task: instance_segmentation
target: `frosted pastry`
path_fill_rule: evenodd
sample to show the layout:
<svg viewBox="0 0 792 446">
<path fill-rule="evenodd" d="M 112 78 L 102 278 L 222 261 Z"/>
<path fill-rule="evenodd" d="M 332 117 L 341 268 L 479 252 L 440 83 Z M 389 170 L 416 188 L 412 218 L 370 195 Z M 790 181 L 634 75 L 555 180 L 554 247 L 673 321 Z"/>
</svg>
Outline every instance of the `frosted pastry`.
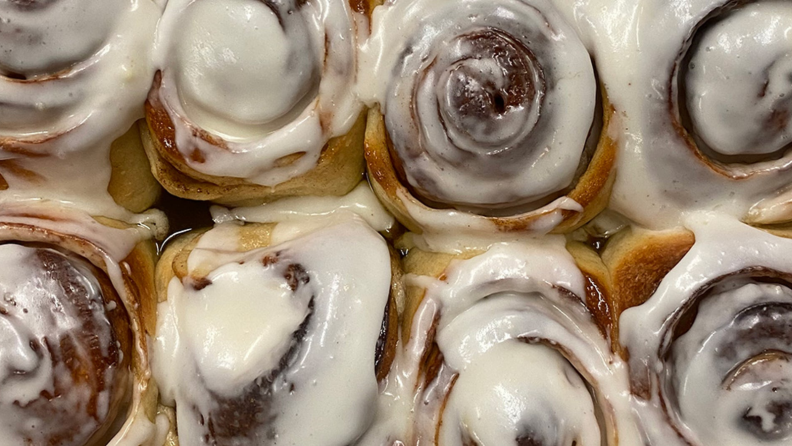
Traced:
<svg viewBox="0 0 792 446">
<path fill-rule="evenodd" d="M 11 446 L 55 444 L 73 446 L 107 445 L 120 446 L 160 446 L 168 424 L 166 418 L 157 418 L 157 390 L 151 379 L 148 357 L 148 338 L 154 331 L 155 304 L 153 290 L 154 248 L 149 231 L 108 220 L 100 223 L 84 214 L 52 205 L 5 204 L 0 213 L 0 337 L 0 443 Z"/>
<path fill-rule="evenodd" d="M 356 214 L 340 210 L 325 216 L 321 210 L 301 217 L 284 217 L 276 211 L 266 216 L 267 206 L 255 216 L 252 208 L 217 215 L 219 223 L 209 231 L 189 233 L 167 248 L 158 266 L 159 314 L 153 363 L 164 404 L 175 407 L 179 439 L 182 444 L 354 444 L 370 427 L 376 413 L 380 382 L 389 372 L 398 337 L 396 301 L 391 296 L 392 258 L 385 240 Z M 301 204 L 292 202 L 292 209 L 301 209 Z"/>
<path fill-rule="evenodd" d="M 352 8 L 349 2 L 324 0 L 271 2 L 248 0 L 223 0 L 201 1 L 169 1 L 158 30 L 157 72 L 146 106 L 147 127 L 142 135 L 157 178 L 169 192 L 185 198 L 249 204 L 295 195 L 344 195 L 360 181 L 363 169 L 362 144 L 365 121 L 360 103 L 351 88 L 357 61 L 357 27 L 367 23 L 366 15 Z"/>
<path fill-rule="evenodd" d="M 403 333 L 409 339 L 397 354 L 383 401 L 376 433 L 408 431 L 407 437 L 399 438 L 404 444 L 437 445 L 499 444 L 628 445 L 637 444 L 637 431 L 630 413 L 628 376 L 625 364 L 611 352 L 605 328 L 606 316 L 590 309 L 588 301 L 596 295 L 588 276 L 583 274 L 559 237 L 549 237 L 541 241 L 496 244 L 485 251 L 454 255 L 412 250 L 405 259 L 406 306 Z"/>
<path fill-rule="evenodd" d="M 649 445 L 787 445 L 792 438 L 790 372 L 790 312 L 792 297 L 789 280 L 792 267 L 788 254 L 792 243 L 785 234 L 775 235 L 756 229 L 718 214 L 693 214 L 684 222 L 692 232 L 678 230 L 661 234 L 637 233 L 615 241 L 622 246 L 619 264 L 632 266 L 619 268 L 615 280 L 623 283 L 621 297 L 628 293 L 634 299 L 620 315 L 619 341 L 629 361 L 632 388 L 636 395 L 635 408 Z M 661 249 L 655 251 L 642 248 L 647 240 Z"/>
<path fill-rule="evenodd" d="M 599 95 L 593 64 L 585 43 L 552 2 L 544 0 L 464 1 L 396 0 L 373 9 L 371 37 L 362 46 L 358 88 L 362 97 L 371 106 L 366 133 L 366 154 L 369 176 L 375 191 L 397 218 L 413 232 L 528 233 L 566 232 L 588 221 L 607 205 L 612 178 L 616 144 L 608 130 L 613 112 L 606 98 Z"/>
</svg>

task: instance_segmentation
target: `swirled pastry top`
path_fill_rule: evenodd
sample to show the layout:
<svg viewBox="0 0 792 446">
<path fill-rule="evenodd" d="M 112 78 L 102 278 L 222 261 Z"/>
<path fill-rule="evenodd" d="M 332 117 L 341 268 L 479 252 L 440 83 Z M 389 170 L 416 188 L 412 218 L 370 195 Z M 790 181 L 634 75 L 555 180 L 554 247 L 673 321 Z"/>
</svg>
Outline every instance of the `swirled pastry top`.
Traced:
<svg viewBox="0 0 792 446">
<path fill-rule="evenodd" d="M 366 103 L 380 105 L 399 168 L 412 189 L 424 199 L 462 209 L 489 210 L 521 206 L 541 200 L 570 186 L 578 169 L 594 117 L 597 90 L 593 68 L 587 51 L 575 31 L 548 0 L 453 1 L 449 0 L 398 0 L 374 9 L 372 20 L 372 34 L 362 47 L 358 89 Z"/>
<path fill-rule="evenodd" d="M 19 437 L 28 435 L 14 422 L 24 418 L 35 424 L 33 444 L 101 444 L 116 446 L 155 445 L 159 437 L 158 423 L 165 420 L 152 418 L 153 400 L 145 332 L 148 327 L 141 313 L 151 314 L 153 305 L 142 292 L 148 278 L 133 266 L 141 264 L 131 258 L 143 253 L 137 249 L 139 243 L 152 237 L 145 228 L 121 225 L 105 226 L 84 212 L 47 202 L 4 203 L 0 210 L 0 245 L 4 253 L 4 298 L 0 301 L 1 337 L 8 341 L 0 356 L 5 382 L 13 384 L 14 393 L 2 392 L 3 412 L 0 440 L 10 444 L 32 444 Z M 109 321 L 112 326 L 111 332 L 117 341 L 107 339 Z"/>
<path fill-rule="evenodd" d="M 347 1 L 316 0 L 279 2 L 244 0 L 176 0 L 168 3 L 158 31 L 158 66 L 162 73 L 160 84 L 154 92 L 174 123 L 177 148 L 190 168 L 205 174 L 247 179 L 258 184 L 272 186 L 304 173 L 315 166 L 323 147 L 331 137 L 343 135 L 350 129 L 362 108 L 351 89 L 356 62 L 356 17 Z"/>
<path fill-rule="evenodd" d="M 732 220 L 722 214 L 697 214 L 687 218 L 686 223 L 695 233 L 695 244 L 681 261 L 663 280 L 656 291 L 645 304 L 626 310 L 620 318 L 620 340 L 629 350 L 633 379 L 642 396 L 650 401 L 635 405 L 651 444 L 710 445 L 787 444 L 792 436 L 790 357 L 792 353 L 792 289 L 790 283 L 792 264 L 788 256 L 792 240 L 775 236 Z M 687 313 L 692 313 L 693 320 L 685 330 L 678 329 Z"/>
<path fill-rule="evenodd" d="M 648 228 L 667 228 L 680 223 L 684 210 L 716 210 L 762 223 L 776 223 L 789 219 L 789 169 L 792 164 L 791 137 L 792 121 L 792 83 L 788 74 L 791 66 L 792 6 L 788 2 L 771 0 L 750 2 L 724 0 L 648 1 L 636 2 L 625 0 L 583 0 L 558 4 L 590 43 L 600 76 L 610 100 L 622 122 L 623 139 L 618 161 L 618 173 L 610 206 Z"/>
<path fill-rule="evenodd" d="M 1 244 L 0 249 L 0 322 L 0 438 L 5 445 L 53 444 L 83 446 L 104 436 L 118 413 L 121 399 L 130 387 L 128 361 L 120 348 L 119 337 L 110 322 L 105 305 L 116 307 L 117 301 L 103 301 L 101 286 L 86 262 L 51 249 L 29 247 L 16 244 Z M 123 339 L 123 331 L 121 340 L 128 344 L 128 332 Z"/>
<path fill-rule="evenodd" d="M 176 403 L 179 433 L 183 442 L 198 444 L 205 438 L 228 442 L 255 442 L 270 439 L 280 444 L 301 445 L 324 444 L 353 444 L 372 421 L 378 392 L 375 371 L 375 351 L 390 288 L 390 256 L 384 240 L 357 217 L 343 218 L 319 226 L 297 222 L 278 223 L 272 235 L 272 246 L 241 253 L 234 248 L 238 242 L 236 223 L 221 224 L 202 236 L 188 258 L 189 277 L 171 279 L 167 301 L 160 304 L 154 367 L 165 403 Z"/>
<path fill-rule="evenodd" d="M 110 141 L 124 132 L 142 111 L 140 107 L 147 91 L 152 73 L 149 58 L 154 28 L 159 15 L 158 6 L 151 0 L 58 0 L 54 1 L 7 1 L 0 3 L 0 138 L 4 152 L 32 152 L 42 154 L 62 154 L 91 147 L 101 140 Z M 56 139 L 57 145 L 45 144 Z M 1 160 L 13 155 L 4 153 Z"/>
<path fill-rule="evenodd" d="M 626 366 L 611 353 L 609 346 L 580 299 L 585 293 L 585 280 L 559 238 L 550 237 L 538 242 L 496 244 L 484 253 L 466 260 L 454 260 L 438 279 L 425 276 L 407 275 L 407 286 L 421 287 L 425 293 L 413 319 L 409 344 L 394 365 L 394 376 L 384 394 L 382 422 L 374 431 L 382 438 L 388 430 L 399 432 L 398 420 L 406 419 L 413 424 L 414 439 L 407 438 L 405 444 L 463 445 L 468 444 L 564 444 L 597 445 L 617 437 L 624 445 L 638 439 L 630 414 Z M 429 349 L 435 344 L 442 366 L 428 365 Z"/>
</svg>

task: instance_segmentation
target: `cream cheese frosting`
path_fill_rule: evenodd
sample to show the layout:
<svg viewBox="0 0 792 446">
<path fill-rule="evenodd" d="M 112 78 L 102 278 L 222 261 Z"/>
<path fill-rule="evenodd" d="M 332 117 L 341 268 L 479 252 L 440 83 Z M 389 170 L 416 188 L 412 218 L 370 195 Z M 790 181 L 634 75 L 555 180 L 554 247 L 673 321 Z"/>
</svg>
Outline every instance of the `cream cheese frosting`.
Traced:
<svg viewBox="0 0 792 446">
<path fill-rule="evenodd" d="M 378 391 L 375 369 L 375 350 L 390 289 L 390 256 L 384 240 L 358 217 L 346 214 L 342 217 L 317 217 L 325 221 L 320 227 L 310 222 L 304 230 L 294 229 L 302 223 L 292 221 L 276 225 L 271 246 L 245 252 L 235 251 L 233 242 L 239 223 L 223 222 L 204 235 L 188 257 L 188 272 L 210 271 L 199 280 L 188 276 L 181 280 L 175 276 L 168 286 L 168 300 L 160 304 L 154 357 L 154 369 L 165 404 L 176 405 L 180 441 L 199 445 L 212 439 L 230 442 L 260 442 L 266 439 L 283 445 L 352 444 L 365 432 L 373 418 Z"/>
<path fill-rule="evenodd" d="M 355 77 L 358 16 L 346 1 L 313 0 L 307 1 L 263 2 L 247 0 L 169 1 L 158 29 L 156 48 L 156 65 L 162 72 L 161 82 L 154 92 L 169 114 L 175 129 L 177 147 L 189 167 L 204 174 L 247 179 L 256 184 L 272 186 L 307 172 L 316 165 L 322 149 L 330 138 L 346 134 L 362 110 L 362 106 L 350 89 Z"/>
<path fill-rule="evenodd" d="M 679 225 L 685 211 L 712 210 L 757 223 L 777 223 L 789 220 L 789 155 L 785 147 L 789 141 L 788 98 L 792 85 L 784 74 L 789 60 L 789 5 L 784 1 L 738 2 L 719 0 L 654 1 L 635 2 L 620 0 L 578 0 L 571 2 L 557 2 L 557 7 L 574 23 L 596 62 L 598 73 L 622 124 L 616 181 L 610 203 L 610 207 L 648 228 L 665 229 Z"/>
<path fill-rule="evenodd" d="M 119 394 L 128 383 L 128 371 L 121 367 L 123 352 L 117 348 L 118 341 L 107 315 L 99 284 L 84 261 L 66 256 L 57 251 L 14 244 L 1 244 L 0 249 L 0 292 L 4 297 L 0 312 L 0 393 L 0 436 L 7 445 L 45 444 L 57 438 L 66 445 L 82 445 L 110 425 L 117 409 Z M 73 354 L 72 361 L 87 361 L 107 368 L 96 370 L 99 375 L 75 382 L 73 371 L 64 355 Z M 71 352 L 65 350 L 71 345 L 77 351 Z"/>
<path fill-rule="evenodd" d="M 92 213 L 128 219 L 128 214 L 115 204 L 107 191 L 111 170 L 109 154 L 111 142 L 128 130 L 143 113 L 142 107 L 154 73 L 150 52 L 161 9 L 153 0 L 100 1 L 96 0 L 61 0 L 41 2 L 3 2 L 0 6 L 0 172 L 10 188 L 0 194 L 3 201 L 42 197 L 76 204 Z"/>
<path fill-rule="evenodd" d="M 680 262 L 663 280 L 656 291 L 645 304 L 625 310 L 620 319 L 620 341 L 629 350 L 631 374 L 635 386 L 644 397 L 636 397 L 636 410 L 650 444 L 708 445 L 787 444 L 791 438 L 789 405 L 790 391 L 789 366 L 789 310 L 792 306 L 792 292 L 788 280 L 792 267 L 788 254 L 792 241 L 750 227 L 721 214 L 697 213 L 686 217 L 685 223 L 695 234 L 695 244 Z M 674 332 L 682 317 L 696 305 L 697 311 L 690 329 L 677 337 Z"/>
<path fill-rule="evenodd" d="M 0 239 L 4 253 L 3 262 L 14 264 L 2 269 L 6 276 L 1 282 L 10 294 L 19 293 L 18 299 L 3 300 L 3 305 L 19 300 L 29 299 L 28 290 L 35 296 L 50 295 L 50 303 L 56 309 L 29 306 L 26 312 L 18 308 L 4 314 L 11 314 L 11 327 L 7 324 L 0 326 L 1 337 L 11 336 L 19 340 L 19 335 L 35 336 L 37 324 L 25 327 L 26 315 L 38 323 L 57 322 L 56 329 L 49 327 L 43 330 L 45 336 L 63 335 L 65 339 L 77 336 L 67 316 L 75 314 L 73 310 L 63 309 L 63 318 L 56 317 L 62 293 L 58 293 L 56 277 L 49 281 L 37 274 L 37 269 L 29 261 L 32 255 L 27 245 L 36 246 L 43 244 L 60 247 L 72 253 L 66 258 L 77 272 L 74 286 L 68 285 L 69 289 L 84 289 L 90 312 L 101 328 L 102 320 L 106 320 L 99 311 L 103 307 L 108 313 L 122 307 L 129 317 L 128 326 L 132 332 L 131 359 L 134 363 L 132 379 L 119 384 L 128 388 L 124 411 L 118 415 L 120 423 L 114 423 L 101 439 L 95 440 L 113 446 L 153 446 L 161 444 L 161 433 L 165 427 L 162 419 L 150 420 L 147 407 L 152 403 L 143 401 L 144 396 L 150 398 L 148 355 L 143 326 L 137 314 L 140 302 L 128 294 L 129 264 L 124 261 L 139 242 L 150 239 L 152 233 L 145 227 L 114 228 L 100 223 L 85 212 L 50 202 L 19 202 L 4 204 L 0 209 Z M 0 429 L 0 438 L 11 444 L 29 444 L 9 431 L 20 427 L 12 423 L 24 415 L 9 413 L 9 405 L 17 405 L 10 393 L 2 392 L 2 419 L 11 421 Z M 35 382 L 28 385 L 15 384 L 14 388 L 20 391 L 28 391 L 26 398 L 31 398 L 36 385 L 46 392 L 48 386 L 64 378 L 63 370 L 53 368 L 46 374 L 46 359 Z M 120 301 L 107 300 L 100 304 L 101 295 L 97 295 L 97 283 L 86 266 L 89 262 L 103 269 Z M 78 393 L 64 396 L 61 408 L 80 416 L 90 409 L 89 398 Z M 30 359 L 30 351 L 2 349 L 0 367 L 7 373 L 9 366 L 16 367 L 24 357 Z M 100 393 L 97 397 L 96 413 L 88 412 L 91 417 L 101 413 L 108 414 L 110 400 Z M 32 420 L 38 433 L 46 433 L 58 428 L 48 424 L 46 417 Z M 90 422 L 76 421 L 80 427 L 90 431 Z M 51 318 L 36 316 L 36 310 L 53 314 Z M 72 410 L 67 407 L 67 400 L 77 405 Z M 51 272 L 51 267 L 44 267 L 45 272 Z M 102 370 L 107 374 L 112 374 L 112 370 Z M 84 309 L 77 312 L 84 314 Z"/>
</svg>

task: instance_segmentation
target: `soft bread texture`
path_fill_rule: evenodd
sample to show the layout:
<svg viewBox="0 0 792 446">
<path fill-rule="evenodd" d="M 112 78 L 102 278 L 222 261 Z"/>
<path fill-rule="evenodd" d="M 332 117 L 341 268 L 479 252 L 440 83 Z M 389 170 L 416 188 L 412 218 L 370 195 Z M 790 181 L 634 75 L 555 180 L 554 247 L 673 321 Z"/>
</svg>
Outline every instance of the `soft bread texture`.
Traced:
<svg viewBox="0 0 792 446">
<path fill-rule="evenodd" d="M 152 173 L 167 191 L 176 196 L 194 200 L 211 201 L 234 206 L 251 206 L 290 196 L 313 195 L 342 195 L 352 190 L 362 177 L 364 168 L 362 148 L 365 125 L 365 113 L 361 115 L 351 129 L 344 135 L 330 139 L 322 151 L 316 167 L 307 173 L 274 186 L 257 185 L 240 178 L 219 177 L 202 174 L 186 165 L 175 146 L 175 135 L 172 122 L 164 109 L 147 104 L 147 126 L 141 126 L 141 138 L 150 161 Z"/>
<path fill-rule="evenodd" d="M 619 342 L 619 317 L 625 309 L 644 303 L 654 292 L 663 278 L 681 259 L 687 253 L 694 243 L 694 237 L 692 233 L 683 229 L 659 232 L 650 231 L 636 227 L 631 227 L 618 233 L 608 240 L 604 249 L 599 253 L 584 243 L 573 241 L 568 242 L 568 248 L 596 291 L 589 294 L 589 305 L 593 313 L 609 332 L 614 350 L 626 355 Z"/>
<path fill-rule="evenodd" d="M 108 191 L 115 202 L 119 205 L 132 212 L 137 213 L 143 212 L 153 206 L 161 194 L 161 187 L 152 174 L 150 165 L 145 153 L 140 136 L 139 126 L 146 125 L 142 120 L 134 124 L 127 132 L 112 143 L 110 151 L 111 174 Z"/>
</svg>

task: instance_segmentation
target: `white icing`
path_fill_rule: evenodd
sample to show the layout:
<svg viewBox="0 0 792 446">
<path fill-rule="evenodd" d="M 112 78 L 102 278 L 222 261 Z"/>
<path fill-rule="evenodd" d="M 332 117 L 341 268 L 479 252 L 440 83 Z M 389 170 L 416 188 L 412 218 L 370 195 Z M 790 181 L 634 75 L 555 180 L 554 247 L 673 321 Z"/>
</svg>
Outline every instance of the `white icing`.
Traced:
<svg viewBox="0 0 792 446">
<path fill-rule="evenodd" d="M 565 358 L 552 349 L 535 345 L 526 345 L 515 342 L 502 342 L 494 345 L 468 365 L 455 383 L 447 404 L 450 408 L 444 416 L 438 443 L 445 445 L 461 445 L 459 438 L 459 428 L 468 429 L 477 444 L 495 444 L 506 445 L 515 443 L 514 432 L 519 436 L 536 435 L 535 440 L 544 444 L 558 444 L 599 445 L 601 438 L 591 397 L 584 382 Z M 548 437 L 542 437 L 533 426 L 551 426 L 556 430 Z M 556 413 L 563 413 L 563 417 L 557 418 Z M 486 382 L 494 385 L 481 385 Z"/>
<path fill-rule="evenodd" d="M 645 304 L 625 310 L 620 317 L 620 340 L 629 349 L 631 374 L 638 384 L 651 392 L 652 401 L 637 401 L 635 405 L 650 444 L 664 445 L 687 444 L 672 431 L 661 411 L 661 397 L 679 431 L 694 445 L 716 444 L 731 445 L 764 444 L 788 444 L 790 436 L 788 412 L 782 412 L 778 420 L 768 411 L 769 403 L 788 403 L 790 394 L 789 363 L 790 346 L 784 337 L 761 337 L 761 331 L 751 331 L 751 324 L 763 323 L 758 314 L 747 319 L 737 315 L 753 307 L 776 304 L 791 305 L 792 293 L 787 285 L 757 284 L 747 278 L 716 281 L 720 278 L 751 268 L 760 267 L 788 274 L 792 269 L 792 261 L 788 254 L 792 248 L 792 241 L 749 227 L 722 214 L 696 213 L 686 217 L 685 223 L 695 234 L 696 242 L 689 252 L 663 280 L 656 291 Z M 682 310 L 692 303 L 697 290 L 717 284 L 702 302 L 692 329 L 672 343 L 673 328 Z M 763 438 L 746 428 L 745 415 L 756 416 L 765 430 L 777 429 L 780 434 Z M 741 363 L 769 351 L 785 352 L 787 359 L 758 361 L 738 367 Z M 783 321 L 790 316 L 776 313 L 772 320 Z M 672 359 L 664 361 L 659 358 L 670 350 Z"/>
<path fill-rule="evenodd" d="M 740 3 L 723 0 L 653 0 L 638 2 L 626 0 L 553 1 L 559 10 L 574 24 L 596 62 L 598 75 L 619 118 L 617 174 L 610 203 L 610 207 L 644 226 L 656 229 L 667 229 L 678 225 L 685 211 L 712 210 L 742 218 L 751 206 L 789 184 L 790 156 L 749 164 L 730 164 L 721 174 L 698 158 L 672 124 L 678 114 L 670 110 L 685 106 L 687 102 L 677 103 L 679 80 L 674 69 L 696 29 L 715 9 Z M 782 116 L 789 106 L 790 83 L 788 78 L 779 76 L 789 64 L 789 3 L 782 1 L 763 1 L 737 7 L 731 14 L 721 13 L 712 19 L 718 23 L 704 35 L 705 45 L 697 44 L 689 50 L 697 61 L 693 74 L 688 69 L 687 99 L 693 102 L 692 116 L 719 152 L 741 155 L 760 154 L 779 149 L 789 137 L 789 121 Z M 781 112 L 777 120 L 782 129 L 757 131 L 758 124 L 772 114 L 768 106 Z M 768 218 L 757 223 L 777 223 L 790 219 L 791 213 L 760 213 L 761 208 L 754 213 Z M 767 96 L 750 98 L 751 94 L 761 89 L 765 81 L 769 81 Z"/>
<path fill-rule="evenodd" d="M 105 268 L 114 288 L 123 302 L 130 319 L 130 328 L 135 335 L 133 359 L 138 365 L 129 409 L 124 424 L 108 444 L 115 446 L 155 446 L 156 427 L 147 417 L 143 396 L 149 389 L 148 353 L 143 338 L 139 335 L 143 330 L 136 315 L 139 304 L 134 296 L 129 296 L 126 291 L 126 278 L 130 273 L 128 264 L 121 263 L 138 243 L 151 237 L 151 230 L 143 225 L 121 229 L 104 226 L 83 211 L 51 202 L 36 200 L 35 201 L 6 203 L 0 209 L 0 240 L 58 244 L 62 242 L 62 235 L 79 239 L 89 245 L 78 249 L 76 253 L 90 258 Z"/>
<path fill-rule="evenodd" d="M 111 348 L 115 336 L 104 309 L 100 286 L 87 266 L 76 260 L 51 251 L 49 255 L 63 258 L 69 267 L 61 278 L 48 273 L 46 263 L 39 258 L 37 249 L 14 244 L 1 244 L 0 250 L 0 340 L 0 440 L 10 446 L 41 444 L 62 436 L 65 445 L 82 445 L 104 425 L 112 421 L 108 419 L 112 385 L 125 385 L 124 375 L 116 369 L 121 357 Z M 68 353 L 67 345 L 72 345 L 80 357 L 88 356 L 87 348 L 106 361 L 113 361 L 115 365 L 102 371 L 101 386 L 93 389 L 90 383 L 73 381 L 72 372 L 61 355 Z M 84 300 L 84 304 L 74 303 L 64 290 L 66 286 Z M 97 412 L 93 415 L 87 410 L 92 398 L 96 398 Z M 83 334 L 86 326 L 92 327 L 90 334 Z M 57 398 L 47 398 L 42 394 L 57 395 Z"/>
<path fill-rule="evenodd" d="M 440 444 L 463 444 L 464 435 L 480 444 L 516 444 L 516 438 L 529 436 L 546 444 L 570 444 L 571 439 L 581 444 L 600 444 L 603 438 L 619 437 L 619 444 L 637 444 L 637 432 L 630 416 L 628 379 L 625 365 L 612 354 L 606 340 L 577 296 L 584 296 L 584 278 L 565 249 L 563 238 L 549 237 L 542 240 L 494 245 L 485 253 L 467 260 L 454 260 L 447 269 L 442 280 L 408 274 L 406 284 L 426 289 L 426 294 L 414 317 L 410 342 L 398 355 L 381 401 L 380 420 L 362 444 L 390 444 L 373 440 L 398 438 L 406 444 L 433 444 L 435 430 L 441 417 Z M 427 333 L 435 321 L 437 325 L 435 341 L 443 355 L 444 363 L 438 377 L 431 383 L 420 382 L 421 358 L 425 351 Z M 594 406 L 600 406 L 608 427 L 606 435 L 601 436 Z M 412 434 L 399 438 L 405 424 L 412 424 Z M 580 374 L 589 382 L 594 393 L 590 393 Z M 451 393 L 445 405 L 441 403 L 450 388 Z"/>
<path fill-rule="evenodd" d="M 224 2 L 213 1 L 192 2 L 178 19 L 183 32 L 174 45 L 176 84 L 186 111 L 195 123 L 203 128 L 231 139 L 235 137 L 243 139 L 251 132 L 245 125 L 263 127 L 262 132 L 268 133 L 267 124 L 287 116 L 311 91 L 319 70 L 318 59 L 303 56 L 300 52 L 314 53 L 307 23 L 300 14 L 277 14 L 262 2 L 252 2 L 244 0 L 231 0 Z M 279 16 L 284 21 L 283 30 L 279 22 Z M 256 48 L 256 52 L 248 51 L 251 46 Z"/>
<path fill-rule="evenodd" d="M 781 2 L 759 2 L 746 6 L 732 18 L 719 22 L 702 34 L 698 50 L 691 59 L 687 78 L 688 105 L 695 128 L 700 136 L 713 150 L 729 155 L 772 153 L 792 142 L 792 82 L 789 78 L 792 66 L 792 4 Z M 777 132 L 767 128 L 774 120 L 784 127 Z M 776 118 L 772 114 L 782 115 Z"/>
<path fill-rule="evenodd" d="M 0 136 L 3 140 L 0 156 L 0 172 L 11 188 L 0 194 L 0 200 L 11 201 L 28 198 L 45 197 L 66 202 L 74 202 L 96 214 L 120 216 L 125 212 L 114 203 L 107 190 L 110 174 L 109 149 L 112 141 L 123 134 L 143 113 L 142 106 L 153 75 L 149 54 L 160 9 L 152 0 L 97 1 L 60 0 L 52 2 L 3 2 L 0 9 Z M 28 79 L 23 81 L 9 77 L 20 75 Z"/>
<path fill-rule="evenodd" d="M 261 267 L 261 253 L 255 251 L 237 259 L 237 263 L 226 264 L 214 270 L 206 277 L 212 282 L 212 286 L 199 290 L 185 290 L 178 314 L 180 335 L 185 341 L 185 348 L 191 352 L 195 352 L 197 372 L 202 376 L 208 389 L 225 397 L 233 397 L 238 390 L 259 377 L 263 371 L 277 369 L 278 361 L 286 354 L 291 343 L 291 337 L 308 314 L 308 303 L 312 296 L 303 287 L 300 293 L 294 293 L 284 281 L 282 268 Z M 239 324 L 248 315 L 275 315 L 253 330 L 249 324 Z M 169 294 L 176 295 L 183 289 L 183 285 L 176 279 L 169 285 Z"/>
<path fill-rule="evenodd" d="M 379 103 L 384 113 L 386 126 L 410 184 L 424 197 L 463 209 L 505 208 L 531 203 L 564 189 L 573 181 L 594 116 L 596 87 L 593 69 L 586 49 L 569 26 L 547 0 L 507 0 L 494 3 L 475 0 L 399 0 L 374 8 L 371 38 L 362 45 L 358 89 L 363 99 L 371 105 Z M 508 76 L 528 76 L 537 92 L 523 101 L 515 91 L 528 86 Z M 494 55 L 482 50 L 496 47 Z"/>
<path fill-rule="evenodd" d="M 304 3 L 293 1 L 267 3 L 247 0 L 169 1 L 158 30 L 157 63 L 163 72 L 159 96 L 174 123 L 177 147 L 190 167 L 204 174 L 242 178 L 261 185 L 275 185 L 306 172 L 315 166 L 322 148 L 331 137 L 343 135 L 350 129 L 361 110 L 361 105 L 351 91 L 356 61 L 356 34 L 353 13 L 346 1 L 312 0 Z M 281 167 L 275 162 L 284 156 L 303 154 L 298 160 Z M 224 147 L 217 146 L 201 138 L 198 129 L 208 132 Z M 195 161 L 194 151 L 200 151 L 203 161 Z"/>
<path fill-rule="evenodd" d="M 218 408 L 217 398 L 242 398 L 245 390 L 258 383 L 265 389 L 260 398 L 271 398 L 259 415 L 260 421 L 272 416 L 271 423 L 253 426 L 253 432 L 234 432 L 237 441 L 252 440 L 272 433 L 277 444 L 296 445 L 327 444 L 350 444 L 363 434 L 372 420 L 377 399 L 374 353 L 390 288 L 390 259 L 385 243 L 361 218 L 336 218 L 317 229 L 308 219 L 309 231 L 288 232 L 297 238 L 275 237 L 272 246 L 231 255 L 229 243 L 237 226 L 229 221 L 205 233 L 188 258 L 188 272 L 209 270 L 211 284 L 196 290 L 194 278 L 172 279 L 168 291 L 168 300 L 160 304 L 153 367 L 166 404 L 176 404 L 180 442 L 198 445 L 208 431 L 199 421 L 199 414 L 208 423 Z M 278 369 L 286 351 L 292 351 L 286 367 L 269 382 L 267 376 Z M 303 341 L 295 345 L 292 334 L 307 323 Z M 224 260 L 219 267 L 212 253 Z M 257 403 L 245 403 L 254 411 Z M 303 270 L 289 269 L 298 264 Z"/>
<path fill-rule="evenodd" d="M 508 230 L 501 230 L 497 224 L 490 219 L 466 212 L 450 209 L 442 210 L 426 207 L 415 198 L 401 190 L 397 190 L 397 196 L 407 208 L 410 215 L 419 223 L 424 231 L 420 234 L 410 234 L 413 243 L 422 249 L 428 251 L 457 253 L 473 250 L 487 249 L 492 244 L 544 236 L 554 229 L 563 219 L 562 210 L 582 212 L 584 208 L 571 198 L 562 197 L 543 207 L 532 212 L 515 216 L 514 219 L 536 217 L 533 222 L 520 231 Z"/>
<path fill-rule="evenodd" d="M 789 424 L 791 414 L 787 411 L 776 416 L 768 411 L 773 403 L 788 403 L 792 398 L 792 366 L 789 359 L 761 362 L 740 369 L 742 373 L 735 373 L 734 367 L 767 350 L 774 348 L 792 354 L 790 346 L 783 339 L 767 337 L 759 346 L 745 338 L 745 329 L 761 321 L 758 314 L 752 314 L 749 319 L 735 317 L 740 311 L 753 306 L 781 302 L 792 304 L 792 290 L 779 285 L 761 284 L 746 284 L 734 290 L 728 290 L 702 303 L 691 331 L 679 338 L 672 348 L 672 380 L 678 386 L 679 415 L 702 444 L 743 445 L 761 443 L 753 433 L 745 429 L 746 422 L 741 420 L 745 415 L 762 417 L 759 424 L 770 440 L 765 444 L 787 444 L 792 435 Z M 726 420 L 728 424 L 713 422 L 713 420 Z M 702 411 L 702 407 L 712 408 L 712 411 Z M 730 345 L 734 350 L 732 354 L 728 354 Z"/>
<path fill-rule="evenodd" d="M 395 224 L 395 219 L 385 209 L 375 196 L 366 182 L 362 182 L 349 193 L 340 197 L 326 196 L 320 197 L 310 196 L 285 198 L 258 206 L 236 208 L 230 210 L 216 206 L 211 209 L 213 218 L 216 223 L 234 220 L 245 222 L 275 222 L 300 221 L 313 217 L 321 217 L 346 213 L 353 213 L 364 219 L 371 227 L 380 232 L 391 229 Z"/>
</svg>

